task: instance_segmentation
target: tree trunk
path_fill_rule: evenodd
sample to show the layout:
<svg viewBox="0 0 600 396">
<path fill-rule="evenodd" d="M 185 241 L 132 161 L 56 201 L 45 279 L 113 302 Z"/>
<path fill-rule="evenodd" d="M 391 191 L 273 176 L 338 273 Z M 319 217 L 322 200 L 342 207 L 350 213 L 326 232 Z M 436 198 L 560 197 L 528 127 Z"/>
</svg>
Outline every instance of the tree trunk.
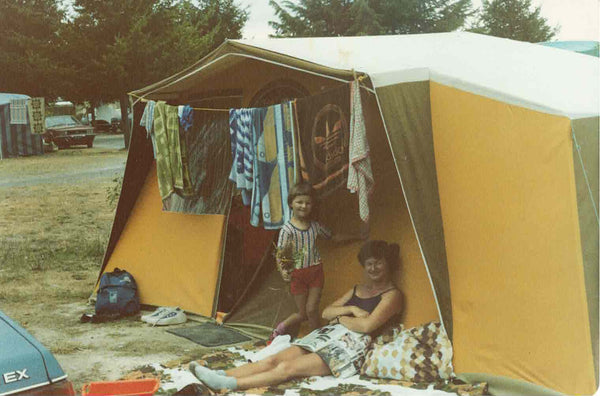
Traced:
<svg viewBox="0 0 600 396">
<path fill-rule="evenodd" d="M 128 114 L 128 110 L 129 100 L 128 96 L 125 94 L 120 97 L 121 119 L 121 128 L 123 133 L 124 139 L 125 148 L 128 150 L 131 136 Z"/>
</svg>

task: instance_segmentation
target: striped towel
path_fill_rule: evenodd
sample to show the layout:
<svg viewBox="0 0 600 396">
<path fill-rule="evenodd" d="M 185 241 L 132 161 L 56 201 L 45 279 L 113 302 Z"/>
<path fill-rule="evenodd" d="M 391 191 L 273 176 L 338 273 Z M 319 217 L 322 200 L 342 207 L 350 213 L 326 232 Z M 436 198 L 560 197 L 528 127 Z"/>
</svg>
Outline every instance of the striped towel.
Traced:
<svg viewBox="0 0 600 396">
<path fill-rule="evenodd" d="M 253 170 L 255 145 L 253 145 L 253 135 L 252 130 L 255 113 L 260 113 L 260 109 L 231 109 L 229 113 L 229 119 L 231 150 L 233 159 L 232 167 L 229 176 L 229 180 L 233 181 L 237 188 L 241 190 L 243 203 L 250 206 L 254 180 L 254 175 Z"/>
<path fill-rule="evenodd" d="M 31 133 L 36 134 L 43 134 L 45 131 L 45 105 L 43 97 L 36 97 L 30 99 L 27 104 L 28 109 Z"/>
<path fill-rule="evenodd" d="M 156 102 L 149 100 L 146 104 L 142 117 L 140 121 L 140 126 L 144 126 L 148 134 L 151 134 L 153 130 L 154 116 L 154 110 Z"/>
<path fill-rule="evenodd" d="M 29 99 L 10 99 L 10 103 L 9 107 L 10 109 L 10 124 L 17 125 L 27 125 L 27 103 Z"/>
<path fill-rule="evenodd" d="M 256 154 L 254 163 L 255 179 L 252 203 L 251 224 L 255 226 L 259 225 L 259 216 L 261 209 L 264 229 L 279 229 L 291 216 L 291 212 L 287 202 L 289 188 L 295 183 L 295 169 L 294 126 L 292 101 L 282 104 L 276 105 L 261 109 L 260 113 L 255 113 L 255 123 L 254 134 L 256 145 Z"/>
<path fill-rule="evenodd" d="M 371 164 L 369 145 L 368 144 L 361 100 L 359 83 L 355 81 L 351 83 L 351 104 L 350 127 L 349 150 L 349 167 L 347 187 L 353 194 L 358 192 L 359 208 L 359 214 L 361 219 L 365 222 L 369 222 L 369 205 L 368 200 L 373 190 L 374 182 Z"/>
</svg>

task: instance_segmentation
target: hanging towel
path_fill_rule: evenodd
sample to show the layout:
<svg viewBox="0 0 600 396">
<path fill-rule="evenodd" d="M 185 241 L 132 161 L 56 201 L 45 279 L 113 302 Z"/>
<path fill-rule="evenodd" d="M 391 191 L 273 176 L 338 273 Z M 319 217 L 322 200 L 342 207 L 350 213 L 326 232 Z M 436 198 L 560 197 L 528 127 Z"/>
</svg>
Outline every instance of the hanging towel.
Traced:
<svg viewBox="0 0 600 396">
<path fill-rule="evenodd" d="M 27 103 L 29 99 L 10 99 L 10 103 L 9 107 L 10 111 L 10 124 L 15 125 L 27 125 Z"/>
<path fill-rule="evenodd" d="M 345 83 L 342 87 L 331 90 L 319 95 L 296 100 L 296 108 L 298 131 L 298 142 L 301 172 L 303 180 L 311 183 L 320 197 L 326 196 L 341 187 L 346 185 L 349 159 L 348 155 L 350 103 L 349 85 Z"/>
<path fill-rule="evenodd" d="M 253 145 L 253 120 L 256 113 L 260 118 L 260 109 L 247 108 L 245 109 L 231 109 L 229 113 L 229 119 L 231 150 L 233 162 L 229 176 L 229 180 L 233 181 L 241 193 L 244 205 L 250 205 L 251 201 L 254 178 L 253 170 L 255 145 Z"/>
<path fill-rule="evenodd" d="M 367 139 L 359 83 L 355 81 L 351 83 L 351 107 L 350 128 L 349 151 L 349 167 L 347 187 L 352 193 L 358 193 L 359 209 L 360 218 L 365 222 L 369 222 L 369 205 L 368 200 L 373 190 L 374 182 L 371 164 L 369 145 Z"/>
<path fill-rule="evenodd" d="M 192 107 L 186 104 L 183 108 L 180 118 L 180 124 L 184 131 L 187 132 L 190 130 L 193 125 L 193 118 L 194 112 Z"/>
<path fill-rule="evenodd" d="M 187 152 L 187 160 L 192 188 L 192 194 L 188 196 L 181 196 L 175 193 L 170 195 L 167 199 L 163 200 L 163 210 L 193 214 L 226 214 L 230 204 L 234 186 L 228 179 L 232 159 L 231 155 L 229 137 L 229 119 L 227 113 L 215 112 L 195 112 L 193 125 L 191 130 L 180 135 L 182 151 Z M 184 145 L 188 150 L 183 150 Z"/>
<path fill-rule="evenodd" d="M 35 98 L 31 98 L 27 103 L 31 132 L 31 133 L 36 134 L 43 134 L 45 131 L 45 112 L 44 97 L 37 97 Z"/>
<path fill-rule="evenodd" d="M 173 176 L 171 168 L 171 162 L 169 150 L 170 146 L 167 131 L 166 102 L 162 101 L 158 101 L 155 106 L 153 119 L 156 148 L 156 155 L 157 175 L 160 194 L 163 200 L 167 198 L 174 190 L 173 180 Z"/>
<path fill-rule="evenodd" d="M 292 215 L 287 201 L 289 188 L 295 183 L 294 138 L 294 123 L 292 102 L 288 102 L 261 109 L 262 117 L 256 117 L 254 130 L 256 142 L 255 181 L 253 195 L 251 225 L 259 226 L 259 214 L 261 210 L 264 229 L 279 229 Z M 262 118 L 262 127 L 260 124 Z"/>
<path fill-rule="evenodd" d="M 149 100 L 146 104 L 142 117 L 140 121 L 140 126 L 144 126 L 148 134 L 151 134 L 153 130 L 154 116 L 154 110 L 156 102 Z"/>
<path fill-rule="evenodd" d="M 181 190 L 183 195 L 189 195 L 191 192 L 191 184 L 189 178 L 189 171 L 187 165 L 187 155 L 185 152 L 185 147 L 182 148 L 180 136 L 180 126 L 177 106 L 165 105 L 166 121 L 166 130 L 169 147 L 169 155 L 174 187 Z"/>
</svg>

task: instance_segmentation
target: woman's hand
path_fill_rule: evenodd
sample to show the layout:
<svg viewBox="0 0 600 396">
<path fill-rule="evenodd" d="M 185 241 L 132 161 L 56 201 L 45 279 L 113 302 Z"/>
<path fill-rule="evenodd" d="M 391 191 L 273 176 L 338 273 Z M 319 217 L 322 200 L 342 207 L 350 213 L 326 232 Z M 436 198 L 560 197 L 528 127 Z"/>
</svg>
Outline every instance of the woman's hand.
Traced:
<svg viewBox="0 0 600 396">
<path fill-rule="evenodd" d="M 369 316 L 369 312 L 366 311 L 356 306 L 351 306 L 351 312 L 354 317 L 359 318 L 364 318 Z"/>
</svg>

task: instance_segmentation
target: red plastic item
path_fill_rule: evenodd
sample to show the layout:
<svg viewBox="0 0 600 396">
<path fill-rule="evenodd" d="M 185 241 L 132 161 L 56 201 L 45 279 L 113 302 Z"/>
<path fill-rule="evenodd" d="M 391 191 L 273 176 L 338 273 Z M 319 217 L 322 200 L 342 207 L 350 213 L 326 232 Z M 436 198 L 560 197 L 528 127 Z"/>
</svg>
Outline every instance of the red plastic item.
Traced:
<svg viewBox="0 0 600 396">
<path fill-rule="evenodd" d="M 82 396 L 139 396 L 153 395 L 158 389 L 161 383 L 156 379 L 143 379 L 139 380 L 110 381 L 104 382 L 92 382 L 83 386 L 81 391 Z"/>
</svg>

